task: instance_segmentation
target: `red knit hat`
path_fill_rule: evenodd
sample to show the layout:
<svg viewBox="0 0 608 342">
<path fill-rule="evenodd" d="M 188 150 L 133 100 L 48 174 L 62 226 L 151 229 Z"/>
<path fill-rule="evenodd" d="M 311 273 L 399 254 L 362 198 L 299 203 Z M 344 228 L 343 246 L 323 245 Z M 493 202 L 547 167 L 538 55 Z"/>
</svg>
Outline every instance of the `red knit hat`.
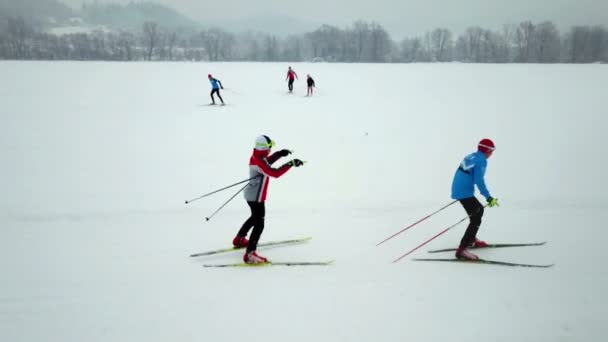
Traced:
<svg viewBox="0 0 608 342">
<path fill-rule="evenodd" d="M 495 150 L 495 146 L 492 140 L 485 138 L 486 139 L 482 139 L 478 144 L 478 151 L 485 153 L 493 152 Z"/>
</svg>

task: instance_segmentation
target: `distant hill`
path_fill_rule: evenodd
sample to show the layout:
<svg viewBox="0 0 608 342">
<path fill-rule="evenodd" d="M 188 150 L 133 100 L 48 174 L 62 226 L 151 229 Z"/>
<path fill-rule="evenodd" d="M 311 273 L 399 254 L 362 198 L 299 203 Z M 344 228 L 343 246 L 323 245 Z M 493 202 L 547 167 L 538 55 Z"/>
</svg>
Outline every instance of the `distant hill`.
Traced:
<svg viewBox="0 0 608 342">
<path fill-rule="evenodd" d="M 241 19 L 224 20 L 222 21 L 210 22 L 210 24 L 232 32 L 252 31 L 269 33 L 280 37 L 284 37 L 293 34 L 300 34 L 303 32 L 312 31 L 323 23 L 312 21 L 305 21 L 289 16 L 267 15 L 265 16 L 254 16 Z"/>
<path fill-rule="evenodd" d="M 21 17 L 34 24 L 44 26 L 51 26 L 53 25 L 67 23 L 71 17 L 76 15 L 72 9 L 59 1 L 53 0 L 0 0 L 0 18 L 13 17 Z"/>
<path fill-rule="evenodd" d="M 171 8 L 156 3 L 148 2 L 142 2 L 134 3 L 132 2 L 126 5 L 114 4 L 102 4 L 96 3 L 88 4 L 86 3 L 82 5 L 81 14 L 86 23 L 93 25 L 103 25 L 112 28 L 139 30 L 145 21 L 152 21 L 156 22 L 161 26 L 169 28 L 196 28 L 200 26 L 197 23 Z"/>
</svg>

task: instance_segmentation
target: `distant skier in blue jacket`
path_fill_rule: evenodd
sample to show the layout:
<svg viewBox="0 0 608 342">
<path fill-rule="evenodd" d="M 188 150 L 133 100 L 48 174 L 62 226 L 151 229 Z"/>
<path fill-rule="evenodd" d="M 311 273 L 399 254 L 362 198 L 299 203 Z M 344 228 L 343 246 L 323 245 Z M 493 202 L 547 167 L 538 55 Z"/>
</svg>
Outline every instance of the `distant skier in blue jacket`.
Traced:
<svg viewBox="0 0 608 342">
<path fill-rule="evenodd" d="M 210 94 L 212 101 L 212 105 L 215 105 L 214 93 L 218 93 L 217 94 L 223 105 L 225 104 L 220 94 L 219 89 L 224 89 L 224 88 L 220 81 L 212 76 L 211 74 L 208 74 L 208 78 L 211 84 L 212 88 L 212 90 Z"/>
<path fill-rule="evenodd" d="M 495 146 L 492 140 L 488 139 L 482 139 L 478 145 L 478 151 L 468 155 L 465 157 L 456 171 L 452 185 L 452 198 L 458 200 L 462 205 L 467 213 L 470 217 L 470 222 L 465 233 L 455 254 L 457 259 L 476 260 L 480 258 L 466 249 L 470 247 L 486 247 L 487 243 L 476 238 L 477 233 L 480 226 L 482 217 L 484 212 L 484 208 L 474 195 L 474 187 L 476 186 L 482 195 L 486 198 L 487 204 L 490 207 L 498 206 L 498 200 L 492 197 L 485 183 L 485 174 L 487 166 L 487 160 L 494 152 Z"/>
</svg>

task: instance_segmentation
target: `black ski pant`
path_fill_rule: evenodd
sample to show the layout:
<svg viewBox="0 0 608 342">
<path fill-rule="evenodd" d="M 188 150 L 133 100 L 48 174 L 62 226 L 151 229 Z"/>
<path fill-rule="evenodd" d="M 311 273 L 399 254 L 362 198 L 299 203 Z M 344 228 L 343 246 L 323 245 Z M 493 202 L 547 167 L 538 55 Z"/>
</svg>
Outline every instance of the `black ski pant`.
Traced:
<svg viewBox="0 0 608 342">
<path fill-rule="evenodd" d="M 289 79 L 288 82 L 288 88 L 290 92 L 293 91 L 293 87 L 294 81 L 296 79 Z"/>
<path fill-rule="evenodd" d="M 217 95 L 223 104 L 224 102 L 220 94 L 219 89 L 213 89 L 210 94 L 212 101 L 212 103 L 215 103 L 214 94 L 218 94 Z"/>
<path fill-rule="evenodd" d="M 459 200 L 462 205 L 469 216 L 470 222 L 460 243 L 460 248 L 466 248 L 471 246 L 475 240 L 478 231 L 482 221 L 482 217 L 484 212 L 484 208 L 480 202 L 478 201 L 476 197 L 471 197 Z"/>
<path fill-rule="evenodd" d="M 257 245 L 264 228 L 265 210 L 265 204 L 258 202 L 251 202 L 247 201 L 251 211 L 251 215 L 244 223 L 239 231 L 237 235 L 241 237 L 246 237 L 250 229 L 253 227 L 253 230 L 249 240 L 249 243 L 247 249 L 248 253 L 257 249 Z"/>
</svg>

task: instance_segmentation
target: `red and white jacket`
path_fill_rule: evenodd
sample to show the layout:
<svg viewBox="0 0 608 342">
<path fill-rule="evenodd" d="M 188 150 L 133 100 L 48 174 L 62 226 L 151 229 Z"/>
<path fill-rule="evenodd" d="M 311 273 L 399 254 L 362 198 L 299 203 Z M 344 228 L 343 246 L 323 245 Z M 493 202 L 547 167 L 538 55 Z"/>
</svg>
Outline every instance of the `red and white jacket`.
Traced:
<svg viewBox="0 0 608 342">
<path fill-rule="evenodd" d="M 281 156 L 276 152 L 269 156 L 269 150 L 258 150 L 254 149 L 249 161 L 250 177 L 251 179 L 244 191 L 244 197 L 249 202 L 265 202 L 267 195 L 268 186 L 270 177 L 278 178 L 287 172 L 292 167 L 288 164 L 285 164 L 278 168 L 274 168 L 270 165 L 278 160 Z"/>
</svg>

